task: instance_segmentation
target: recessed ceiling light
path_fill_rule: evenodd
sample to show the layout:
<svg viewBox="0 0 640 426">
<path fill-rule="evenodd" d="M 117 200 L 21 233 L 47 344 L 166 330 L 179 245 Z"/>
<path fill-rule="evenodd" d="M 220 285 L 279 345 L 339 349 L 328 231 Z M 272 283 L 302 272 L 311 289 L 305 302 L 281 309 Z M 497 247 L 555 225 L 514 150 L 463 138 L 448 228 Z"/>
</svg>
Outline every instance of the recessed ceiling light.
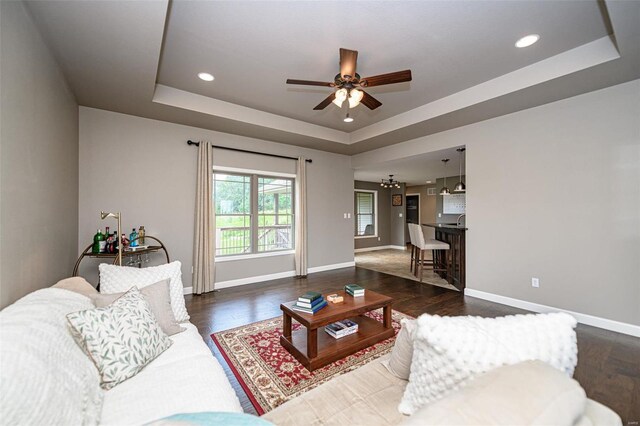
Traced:
<svg viewBox="0 0 640 426">
<path fill-rule="evenodd" d="M 541 37 L 537 34 L 530 34 L 519 39 L 515 44 L 516 47 L 521 48 L 527 47 L 532 45 L 537 42 L 540 38 Z"/>
<path fill-rule="evenodd" d="M 349 123 L 353 122 L 354 120 L 354 118 L 350 117 L 349 113 L 348 112 L 346 116 L 343 120 L 344 122 Z"/>
<path fill-rule="evenodd" d="M 199 78 L 205 81 L 212 81 L 214 80 L 214 76 L 212 74 L 204 72 L 197 73 Z"/>
<path fill-rule="evenodd" d="M 433 182 L 431 180 L 427 180 L 426 182 L 427 184 L 431 184 Z"/>
</svg>

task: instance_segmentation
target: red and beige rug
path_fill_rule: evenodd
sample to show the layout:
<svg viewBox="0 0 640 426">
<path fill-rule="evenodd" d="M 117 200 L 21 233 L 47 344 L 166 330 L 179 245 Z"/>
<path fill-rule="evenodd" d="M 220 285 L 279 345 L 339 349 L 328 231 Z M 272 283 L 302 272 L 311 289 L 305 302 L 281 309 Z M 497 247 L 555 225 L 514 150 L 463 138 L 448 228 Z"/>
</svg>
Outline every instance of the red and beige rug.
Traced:
<svg viewBox="0 0 640 426">
<path fill-rule="evenodd" d="M 389 352 L 392 348 L 395 341 L 395 336 L 364 349 L 352 355 L 314 371 L 310 372 L 280 345 L 279 340 L 282 328 L 282 318 L 278 317 L 215 333 L 211 336 L 260 416 L 285 402 L 327 381 L 336 376 L 353 370 Z M 400 319 L 411 317 L 393 310 L 392 320 L 396 333 L 400 328 Z M 365 314 L 382 322 L 382 309 Z M 302 326 L 294 320 L 292 329 L 296 330 Z"/>
</svg>

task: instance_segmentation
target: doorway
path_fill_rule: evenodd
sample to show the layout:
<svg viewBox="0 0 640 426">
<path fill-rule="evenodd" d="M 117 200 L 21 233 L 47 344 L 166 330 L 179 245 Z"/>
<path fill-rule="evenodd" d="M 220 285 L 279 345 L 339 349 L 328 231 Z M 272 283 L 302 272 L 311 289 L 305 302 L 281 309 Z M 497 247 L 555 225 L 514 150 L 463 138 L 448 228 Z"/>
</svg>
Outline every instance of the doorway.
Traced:
<svg viewBox="0 0 640 426">
<path fill-rule="evenodd" d="M 420 194 L 406 194 L 406 224 L 420 224 Z M 406 236 L 408 241 L 408 226 L 405 232 Z"/>
<path fill-rule="evenodd" d="M 407 223 L 419 224 L 420 220 L 420 197 L 417 193 L 416 195 L 406 195 L 406 219 Z"/>
</svg>

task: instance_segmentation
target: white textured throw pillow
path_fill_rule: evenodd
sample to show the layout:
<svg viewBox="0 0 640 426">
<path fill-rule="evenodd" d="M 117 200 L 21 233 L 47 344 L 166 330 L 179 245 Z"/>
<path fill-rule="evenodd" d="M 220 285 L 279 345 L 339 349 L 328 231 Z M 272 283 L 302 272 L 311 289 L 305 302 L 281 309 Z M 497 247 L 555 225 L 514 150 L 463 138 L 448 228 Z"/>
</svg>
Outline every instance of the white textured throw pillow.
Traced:
<svg viewBox="0 0 640 426">
<path fill-rule="evenodd" d="M 401 413 L 411 415 L 423 405 L 435 401 L 466 384 L 469 380 L 480 374 L 503 365 L 510 365 L 529 360 L 541 360 L 572 377 L 577 361 L 577 347 L 575 330 L 576 319 L 566 313 L 534 314 L 492 318 L 470 317 L 443 317 L 424 314 L 417 319 L 417 328 L 414 335 L 414 348 L 409 383 L 398 408 Z"/>
<path fill-rule="evenodd" d="M 147 303 L 137 288 L 134 287 L 106 308 L 96 308 L 71 313 L 67 315 L 72 334 L 94 363 L 101 377 L 101 387 L 107 390 L 135 375 L 160 354 L 170 347 L 173 342 L 161 329 Z"/>
<path fill-rule="evenodd" d="M 100 278 L 100 293 L 107 294 L 124 292 L 128 290 L 133 286 L 140 288 L 156 283 L 166 278 L 170 278 L 170 285 L 171 305 L 175 317 L 178 322 L 188 321 L 189 317 L 185 305 L 183 290 L 183 284 L 181 278 L 181 264 L 178 260 L 167 264 L 153 267 L 141 268 L 127 267 L 105 264 L 99 264 Z"/>
</svg>

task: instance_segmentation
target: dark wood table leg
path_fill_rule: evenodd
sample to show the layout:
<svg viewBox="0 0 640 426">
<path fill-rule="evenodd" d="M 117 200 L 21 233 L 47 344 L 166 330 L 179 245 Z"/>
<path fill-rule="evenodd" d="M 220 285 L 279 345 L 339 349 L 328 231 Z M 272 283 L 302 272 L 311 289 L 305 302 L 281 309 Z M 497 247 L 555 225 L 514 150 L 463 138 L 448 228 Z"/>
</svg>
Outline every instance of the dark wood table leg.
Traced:
<svg viewBox="0 0 640 426">
<path fill-rule="evenodd" d="M 291 341 L 292 333 L 292 320 L 290 316 L 285 312 L 283 312 L 283 332 L 282 330 L 283 335 L 287 340 Z"/>
<path fill-rule="evenodd" d="M 317 356 L 318 341 L 317 334 L 317 329 L 307 329 L 307 357 L 310 359 L 316 358 Z"/>
<path fill-rule="evenodd" d="M 392 326 L 392 315 L 391 304 L 384 306 L 383 311 L 383 323 L 385 328 L 391 328 Z"/>
</svg>

